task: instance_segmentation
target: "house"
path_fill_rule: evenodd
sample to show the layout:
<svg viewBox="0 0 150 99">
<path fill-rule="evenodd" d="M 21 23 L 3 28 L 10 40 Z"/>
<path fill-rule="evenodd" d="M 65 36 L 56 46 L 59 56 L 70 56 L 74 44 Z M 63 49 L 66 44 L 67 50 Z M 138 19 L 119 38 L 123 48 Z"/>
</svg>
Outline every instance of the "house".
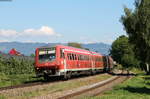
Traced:
<svg viewBox="0 0 150 99">
<path fill-rule="evenodd" d="M 17 55 L 18 56 L 23 55 L 14 48 L 12 48 L 9 52 L 10 55 Z"/>
</svg>

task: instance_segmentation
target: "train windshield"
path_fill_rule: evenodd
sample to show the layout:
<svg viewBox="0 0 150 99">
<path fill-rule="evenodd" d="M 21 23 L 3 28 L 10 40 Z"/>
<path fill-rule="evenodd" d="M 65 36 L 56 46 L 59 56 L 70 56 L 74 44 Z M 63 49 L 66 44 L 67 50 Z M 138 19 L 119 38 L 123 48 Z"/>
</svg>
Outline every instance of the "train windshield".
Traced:
<svg viewBox="0 0 150 99">
<path fill-rule="evenodd" d="M 47 62 L 55 60 L 56 56 L 56 52 L 55 48 L 48 48 L 46 49 L 40 49 L 39 52 L 39 62 Z"/>
</svg>

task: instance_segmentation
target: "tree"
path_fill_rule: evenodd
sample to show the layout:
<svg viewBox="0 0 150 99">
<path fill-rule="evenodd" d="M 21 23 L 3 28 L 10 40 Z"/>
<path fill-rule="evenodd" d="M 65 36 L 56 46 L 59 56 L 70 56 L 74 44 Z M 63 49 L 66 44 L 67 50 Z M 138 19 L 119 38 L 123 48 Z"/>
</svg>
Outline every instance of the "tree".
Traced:
<svg viewBox="0 0 150 99">
<path fill-rule="evenodd" d="M 69 41 L 68 46 L 70 46 L 83 49 L 82 45 L 79 43 L 74 42 L 70 42 Z"/>
<path fill-rule="evenodd" d="M 150 62 L 150 0 L 135 0 L 135 9 L 133 12 L 132 10 L 127 8 L 126 6 L 124 9 L 125 15 L 122 15 L 121 20 L 122 23 L 129 37 L 129 41 L 134 45 L 134 50 L 136 53 L 137 58 L 142 62 L 142 64 L 144 63 L 145 64 L 147 68 L 144 70 L 148 73 L 146 74 L 150 74 L 150 68 L 149 70 Z"/>
<path fill-rule="evenodd" d="M 129 69 L 133 67 L 139 66 L 139 62 L 135 57 L 135 55 L 133 51 L 133 46 L 128 42 L 129 40 L 127 39 L 129 38 L 123 35 L 121 36 L 114 41 L 111 47 L 110 54 L 115 61 L 120 64 L 122 64 L 125 69 Z"/>
<path fill-rule="evenodd" d="M 35 57 L 35 54 L 31 53 L 33 54 L 30 54 L 30 57 Z"/>
</svg>

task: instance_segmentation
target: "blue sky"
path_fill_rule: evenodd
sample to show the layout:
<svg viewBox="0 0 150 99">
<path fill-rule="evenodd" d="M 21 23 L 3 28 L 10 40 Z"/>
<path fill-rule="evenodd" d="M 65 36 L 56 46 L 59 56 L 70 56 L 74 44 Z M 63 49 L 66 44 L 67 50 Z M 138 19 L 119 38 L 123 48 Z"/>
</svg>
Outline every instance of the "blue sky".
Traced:
<svg viewBox="0 0 150 99">
<path fill-rule="evenodd" d="M 123 13 L 123 6 L 125 5 L 130 8 L 134 8 L 134 0 L 12 0 L 11 2 L 7 2 L 1 1 L 0 4 L 0 42 L 9 42 L 13 41 L 24 42 L 44 42 L 48 43 L 57 42 L 73 42 L 88 43 L 101 42 L 105 43 L 110 44 L 119 36 L 123 34 L 125 34 L 125 32 L 122 25 L 119 21 L 120 18 Z"/>
</svg>

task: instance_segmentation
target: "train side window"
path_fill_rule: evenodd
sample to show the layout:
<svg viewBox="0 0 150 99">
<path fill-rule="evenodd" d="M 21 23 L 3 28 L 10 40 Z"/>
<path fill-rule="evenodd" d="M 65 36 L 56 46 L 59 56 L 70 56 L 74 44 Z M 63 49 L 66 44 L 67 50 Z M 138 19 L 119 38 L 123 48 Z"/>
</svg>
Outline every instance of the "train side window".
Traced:
<svg viewBox="0 0 150 99">
<path fill-rule="evenodd" d="M 86 56 L 86 60 L 88 60 L 87 55 Z"/>
<path fill-rule="evenodd" d="M 78 55 L 74 54 L 74 59 L 77 60 L 77 56 Z"/>
<path fill-rule="evenodd" d="M 78 53 L 77 56 L 77 60 L 80 60 L 79 57 Z"/>
<path fill-rule="evenodd" d="M 81 59 L 80 54 L 79 53 L 78 58 L 80 61 Z"/>
<path fill-rule="evenodd" d="M 82 55 L 82 60 L 85 60 L 84 55 Z"/>
<path fill-rule="evenodd" d="M 76 60 L 76 54 L 74 54 L 74 60 Z"/>
<path fill-rule="evenodd" d="M 82 55 L 82 60 L 84 60 L 84 55 Z"/>
<path fill-rule="evenodd" d="M 67 55 L 69 61 L 70 59 L 69 53 L 68 52 Z"/>
<path fill-rule="evenodd" d="M 72 53 L 69 55 L 71 56 L 71 60 L 75 59 L 74 58 Z"/>
<path fill-rule="evenodd" d="M 101 56 L 99 61 L 102 61 L 102 57 Z"/>
<path fill-rule="evenodd" d="M 79 60 L 79 55 L 77 53 L 76 58 L 77 56 L 77 60 Z"/>
<path fill-rule="evenodd" d="M 86 55 L 84 55 L 84 60 L 86 60 Z"/>
<path fill-rule="evenodd" d="M 94 61 L 94 55 L 92 58 L 92 61 Z"/>
<path fill-rule="evenodd" d="M 69 55 L 69 60 L 72 60 L 72 57 L 70 52 Z"/>
<path fill-rule="evenodd" d="M 70 52 L 69 55 L 70 60 L 72 60 L 72 57 Z"/>
<path fill-rule="evenodd" d="M 84 55 L 81 55 L 81 59 L 84 60 Z"/>
<path fill-rule="evenodd" d="M 73 60 L 72 54 L 70 52 L 70 60 Z"/>
<path fill-rule="evenodd" d="M 71 54 L 72 58 L 73 61 L 74 59 L 74 54 Z"/>
<path fill-rule="evenodd" d="M 82 55 L 80 55 L 80 60 L 82 60 Z"/>
<path fill-rule="evenodd" d="M 81 55 L 79 55 L 79 59 L 82 60 Z"/>
<path fill-rule="evenodd" d="M 81 55 L 79 55 L 79 59 L 81 60 Z"/>
</svg>

